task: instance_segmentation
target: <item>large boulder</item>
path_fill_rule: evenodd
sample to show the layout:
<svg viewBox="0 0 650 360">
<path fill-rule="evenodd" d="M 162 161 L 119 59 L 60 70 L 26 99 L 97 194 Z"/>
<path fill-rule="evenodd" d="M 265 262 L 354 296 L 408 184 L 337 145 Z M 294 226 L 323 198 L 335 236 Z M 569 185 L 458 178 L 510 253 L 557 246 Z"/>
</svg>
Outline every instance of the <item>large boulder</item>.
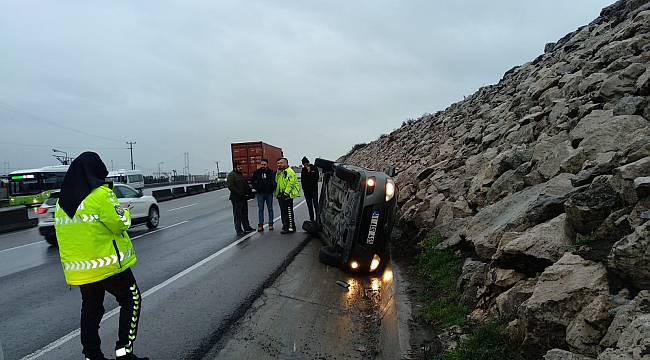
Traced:
<svg viewBox="0 0 650 360">
<path fill-rule="evenodd" d="M 571 194 L 569 198 L 564 205 L 567 216 L 568 223 L 580 234 L 589 234 L 599 227 L 602 222 L 608 217 L 611 212 L 621 207 L 623 203 L 612 184 L 604 175 L 594 180 L 590 186 L 581 189 Z"/>
<path fill-rule="evenodd" d="M 650 289 L 650 221 L 635 228 L 634 232 L 614 244 L 610 253 L 607 264 L 609 269 L 616 273 L 623 278 L 629 281 L 632 285 L 638 289 Z"/>
<path fill-rule="evenodd" d="M 637 317 L 645 313 L 650 313 L 650 291 L 644 290 L 639 293 L 634 299 L 626 304 L 621 305 L 613 310 L 614 318 L 609 326 L 607 332 L 601 341 L 600 344 L 602 348 L 611 348 L 616 346 L 623 332 L 632 322 Z"/>
<path fill-rule="evenodd" d="M 595 360 L 589 357 L 578 354 L 573 353 L 565 350 L 559 349 L 552 349 L 547 352 L 544 356 L 544 360 Z"/>
<path fill-rule="evenodd" d="M 599 343 L 607 331 L 612 319 L 609 313 L 614 306 L 609 300 L 609 296 L 601 295 L 597 297 L 579 313 L 577 317 L 567 326 L 566 340 L 569 345 L 571 350 L 578 353 L 596 357 L 602 350 Z"/>
<path fill-rule="evenodd" d="M 510 195 L 499 201 L 480 210 L 476 215 L 472 217 L 462 234 L 465 239 L 474 246 L 476 252 L 483 260 L 490 260 L 497 250 L 502 236 L 505 232 L 514 231 L 522 231 L 541 222 L 548 220 L 545 216 L 552 218 L 558 215 L 552 211 L 541 211 L 540 209 L 558 210 L 553 204 L 561 203 L 559 199 L 563 199 L 574 189 L 570 181 L 574 176 L 570 174 L 561 174 L 545 183 L 536 185 Z M 538 214 L 534 219 L 530 217 L 529 213 Z M 558 209 L 562 211 L 560 205 Z"/>
<path fill-rule="evenodd" d="M 546 180 L 552 178 L 560 172 L 562 164 L 572 155 L 576 152 L 572 146 L 568 133 L 562 132 L 554 136 L 549 137 L 543 133 L 535 146 L 532 157 L 532 161 L 537 164 L 537 172 Z"/>
<path fill-rule="evenodd" d="M 608 293 L 607 273 L 605 267 L 601 264 L 585 260 L 579 256 L 567 252 L 559 261 L 545 270 L 540 276 L 532 296 L 521 305 L 520 312 L 525 321 L 527 332 L 524 344 L 526 351 L 539 354 L 551 348 L 567 348 L 566 337 L 566 328 L 582 309 L 589 304 L 597 297 Z"/>
<path fill-rule="evenodd" d="M 540 224 L 526 231 L 514 239 L 500 246 L 494 257 L 495 262 L 500 266 L 514 269 L 531 275 L 537 272 L 540 272 L 560 259 L 566 251 L 570 249 L 573 243 L 574 236 L 572 228 L 567 225 L 566 214 L 562 214 L 551 220 L 545 223 Z"/>
<path fill-rule="evenodd" d="M 625 329 L 621 335 L 615 349 L 609 348 L 599 355 L 598 360 L 621 360 L 625 359 L 638 360 L 646 360 L 650 359 L 650 313 L 637 316 Z"/>
<path fill-rule="evenodd" d="M 461 293 L 461 303 L 469 307 L 473 307 L 477 304 L 478 300 L 479 289 L 484 286 L 484 283 L 488 269 L 488 264 L 483 262 L 466 259 L 463 266 L 461 275 L 457 282 L 457 286 Z"/>
<path fill-rule="evenodd" d="M 496 297 L 495 302 L 496 311 L 501 318 L 508 319 L 515 317 L 522 303 L 532 296 L 537 280 L 538 279 L 526 279 L 518 282 L 513 286 L 511 288 L 500 294 Z"/>
<path fill-rule="evenodd" d="M 615 173 L 620 175 L 623 179 L 629 180 L 633 180 L 636 178 L 650 175 L 650 156 L 648 156 L 631 163 L 627 164 L 616 169 Z"/>
<path fill-rule="evenodd" d="M 621 72 L 610 77 L 604 81 L 599 91 L 599 93 L 602 97 L 610 99 L 619 96 L 635 92 L 637 80 L 646 70 L 646 65 L 638 63 L 633 63 Z"/>
<path fill-rule="evenodd" d="M 626 115 L 614 116 L 612 110 L 594 110 L 588 115 L 581 119 L 577 125 L 569 133 L 569 138 L 573 147 L 578 149 L 582 148 L 580 159 L 590 160 L 594 159 L 598 154 L 613 151 L 620 151 L 625 149 L 632 144 L 643 139 L 647 139 L 650 135 L 650 123 L 644 117 L 637 115 Z M 571 162 L 573 158 L 568 158 L 566 162 Z"/>
</svg>

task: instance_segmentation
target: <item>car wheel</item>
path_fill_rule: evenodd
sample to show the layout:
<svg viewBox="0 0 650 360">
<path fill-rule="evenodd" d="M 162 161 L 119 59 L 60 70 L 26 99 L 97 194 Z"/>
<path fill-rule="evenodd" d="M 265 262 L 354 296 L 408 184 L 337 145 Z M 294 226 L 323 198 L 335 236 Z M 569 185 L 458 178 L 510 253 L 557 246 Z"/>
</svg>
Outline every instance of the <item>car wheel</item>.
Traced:
<svg viewBox="0 0 650 360">
<path fill-rule="evenodd" d="M 57 246 L 58 244 L 57 240 L 56 235 L 47 235 L 46 237 L 45 235 L 45 239 L 50 245 L 54 246 Z"/>
<path fill-rule="evenodd" d="M 158 208 L 154 206 L 152 206 L 149 210 L 148 219 L 146 225 L 149 229 L 154 229 L 158 227 L 160 217 Z"/>
</svg>

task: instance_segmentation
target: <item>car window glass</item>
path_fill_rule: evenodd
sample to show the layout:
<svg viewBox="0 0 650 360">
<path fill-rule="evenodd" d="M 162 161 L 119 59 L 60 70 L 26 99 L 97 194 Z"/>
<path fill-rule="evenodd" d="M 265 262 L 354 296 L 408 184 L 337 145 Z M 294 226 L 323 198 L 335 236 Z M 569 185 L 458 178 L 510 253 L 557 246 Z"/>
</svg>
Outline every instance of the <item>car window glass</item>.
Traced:
<svg viewBox="0 0 650 360">
<path fill-rule="evenodd" d="M 113 188 L 113 192 L 114 192 L 117 198 L 124 198 L 124 194 L 123 196 L 121 189 L 123 187 L 119 186 L 114 186 Z"/>
<path fill-rule="evenodd" d="M 121 191 L 123 195 L 123 198 L 134 198 L 138 197 L 138 196 L 137 192 L 130 188 L 126 187 L 121 187 Z"/>
</svg>

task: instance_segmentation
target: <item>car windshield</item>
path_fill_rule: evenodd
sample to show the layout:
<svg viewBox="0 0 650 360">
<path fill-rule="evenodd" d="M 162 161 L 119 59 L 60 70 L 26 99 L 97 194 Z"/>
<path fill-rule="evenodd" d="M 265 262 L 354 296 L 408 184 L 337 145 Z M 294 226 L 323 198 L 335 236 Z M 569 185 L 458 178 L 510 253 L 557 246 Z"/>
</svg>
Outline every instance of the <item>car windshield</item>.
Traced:
<svg viewBox="0 0 650 360">
<path fill-rule="evenodd" d="M 126 180 L 125 176 L 110 176 L 106 178 L 106 180 L 111 182 L 118 183 L 126 183 Z"/>
</svg>

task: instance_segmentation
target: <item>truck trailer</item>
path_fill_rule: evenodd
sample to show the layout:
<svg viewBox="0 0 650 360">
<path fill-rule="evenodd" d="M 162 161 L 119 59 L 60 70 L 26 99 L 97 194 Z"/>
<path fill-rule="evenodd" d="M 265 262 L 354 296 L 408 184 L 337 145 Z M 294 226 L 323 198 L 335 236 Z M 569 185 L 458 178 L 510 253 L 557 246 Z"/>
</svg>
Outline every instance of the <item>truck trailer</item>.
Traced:
<svg viewBox="0 0 650 360">
<path fill-rule="evenodd" d="M 265 143 L 260 141 L 261 142 L 253 142 L 231 143 L 231 150 L 233 163 L 236 162 L 241 163 L 243 168 L 243 176 L 250 181 L 254 172 L 260 167 L 260 163 L 262 159 L 267 159 L 269 163 L 269 166 L 274 172 L 277 171 L 277 167 L 276 163 L 277 159 L 283 157 L 283 153 L 282 149 Z"/>
</svg>

